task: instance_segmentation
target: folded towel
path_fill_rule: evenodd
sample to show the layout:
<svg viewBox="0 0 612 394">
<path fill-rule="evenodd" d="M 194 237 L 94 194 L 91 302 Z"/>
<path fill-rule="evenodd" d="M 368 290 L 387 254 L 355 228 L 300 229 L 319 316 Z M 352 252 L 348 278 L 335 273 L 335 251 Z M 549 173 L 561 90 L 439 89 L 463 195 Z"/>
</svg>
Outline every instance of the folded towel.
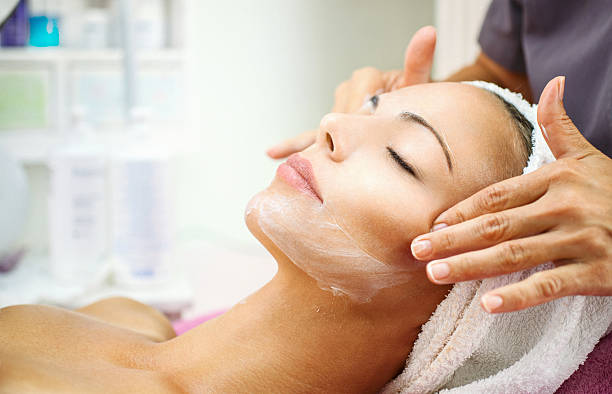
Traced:
<svg viewBox="0 0 612 394">
<path fill-rule="evenodd" d="M 437 391 L 445 393 L 553 393 L 585 360 L 599 340 L 612 326 L 612 297 L 573 296 L 560 299 L 521 311 L 501 314 L 489 314 L 482 309 L 479 302 L 481 296 L 493 289 L 522 280 L 538 271 L 555 267 L 551 262 L 531 269 L 479 281 L 456 283 L 445 300 L 440 303 L 428 322 L 424 324 L 406 364 L 404 371 L 383 389 L 383 393 L 427 393 Z M 524 114 L 533 126 L 532 136 L 533 152 L 523 173 L 529 173 L 554 159 L 537 124 L 537 106 L 528 104 L 519 94 L 479 80 L 471 84 L 498 94 Z"/>
<path fill-rule="evenodd" d="M 190 319 L 186 320 L 182 320 L 171 322 L 177 336 L 185 333 L 205 322 L 215 318 L 221 315 L 227 311 L 227 309 L 223 309 L 221 310 L 216 310 L 200 316 Z"/>
<path fill-rule="evenodd" d="M 555 394 L 607 394 L 612 393 L 612 375 L 609 370 L 612 365 L 612 334 L 609 334 L 601 339 L 593 351 L 589 354 L 587 359 L 570 378 L 565 381 Z"/>
</svg>

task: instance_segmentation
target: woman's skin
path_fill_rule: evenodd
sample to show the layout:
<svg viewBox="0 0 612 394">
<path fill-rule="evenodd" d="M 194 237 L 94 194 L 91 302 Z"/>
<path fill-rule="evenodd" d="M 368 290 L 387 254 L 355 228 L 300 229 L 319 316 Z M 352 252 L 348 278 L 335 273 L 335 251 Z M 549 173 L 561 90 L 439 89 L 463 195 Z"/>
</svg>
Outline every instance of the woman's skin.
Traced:
<svg viewBox="0 0 612 394">
<path fill-rule="evenodd" d="M 422 326 L 451 288 L 432 284 L 426 279 L 425 264 L 410 258 L 418 268 L 409 282 L 379 291 L 370 302 L 357 303 L 347 297 L 320 289 L 317 282 L 291 262 L 258 226 L 257 213 L 246 218 L 250 230 L 278 261 L 278 272 L 268 284 L 223 315 L 175 338 L 167 322 L 152 310 L 129 300 L 108 300 L 76 312 L 44 306 L 17 306 L 0 309 L 0 392 L 131 392 L 305 392 L 375 392 L 400 372 Z M 500 158 L 520 172 L 523 163 L 510 153 L 518 136 L 500 101 L 489 93 L 472 86 L 448 83 L 419 85 L 380 96 L 375 112 L 364 107 L 361 114 L 348 115 L 332 114 L 323 118 L 316 145 L 300 154 L 311 162 L 323 201 L 330 199 L 361 247 L 374 251 L 383 244 L 386 250 L 380 258 L 389 264 L 404 263 L 413 237 L 429 229 L 438 213 L 484 186 L 501 179 Z M 408 111 L 418 115 L 440 133 L 451 152 L 452 172 L 447 168 L 447 159 L 434 134 L 418 122 L 398 119 L 398 114 Z M 276 176 L 269 188 L 293 198 L 311 199 Z M 421 175 L 419 180 L 391 157 L 389 146 Z"/>
</svg>

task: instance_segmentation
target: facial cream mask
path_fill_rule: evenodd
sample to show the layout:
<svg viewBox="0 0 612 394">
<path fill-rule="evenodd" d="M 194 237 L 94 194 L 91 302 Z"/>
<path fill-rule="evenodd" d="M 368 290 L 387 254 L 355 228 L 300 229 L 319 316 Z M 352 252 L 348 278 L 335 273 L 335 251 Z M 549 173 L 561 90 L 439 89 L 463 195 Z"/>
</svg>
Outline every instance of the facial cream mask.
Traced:
<svg viewBox="0 0 612 394">
<path fill-rule="evenodd" d="M 364 251 L 351 236 L 349 231 L 339 225 L 344 222 L 335 218 L 328 202 L 324 203 L 304 195 L 289 196 L 273 190 L 267 189 L 253 197 L 247 206 L 246 213 L 247 218 L 254 214 L 257 223 L 263 232 L 294 264 L 316 280 L 321 289 L 332 291 L 336 294 L 344 294 L 359 303 L 368 302 L 381 289 L 407 282 L 418 268 L 416 264 L 405 264 L 394 265 L 381 261 Z"/>
</svg>

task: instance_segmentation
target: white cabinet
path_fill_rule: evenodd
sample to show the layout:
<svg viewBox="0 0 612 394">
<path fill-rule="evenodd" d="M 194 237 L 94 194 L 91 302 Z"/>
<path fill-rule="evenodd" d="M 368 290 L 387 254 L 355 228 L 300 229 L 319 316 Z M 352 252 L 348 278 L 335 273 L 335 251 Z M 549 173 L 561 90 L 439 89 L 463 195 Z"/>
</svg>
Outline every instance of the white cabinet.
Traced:
<svg viewBox="0 0 612 394">
<path fill-rule="evenodd" d="M 59 133 L 68 126 L 70 110 L 73 106 L 85 107 L 91 121 L 101 133 L 117 131 L 122 125 L 124 92 L 122 52 L 119 48 L 85 49 L 67 47 L 27 48 L 0 48 L 0 145 L 26 164 L 44 164 L 49 149 L 57 140 Z M 164 32 L 166 45 L 162 48 L 137 50 L 135 61 L 136 71 L 136 105 L 150 107 L 160 128 L 168 127 L 175 131 L 185 129 L 185 124 L 189 124 L 188 86 L 184 83 L 188 69 L 188 48 L 185 41 L 190 20 L 186 16 L 193 0 L 162 0 L 166 11 Z M 82 6 L 87 0 L 66 0 L 66 2 Z M 135 5 L 146 0 L 132 0 Z"/>
</svg>

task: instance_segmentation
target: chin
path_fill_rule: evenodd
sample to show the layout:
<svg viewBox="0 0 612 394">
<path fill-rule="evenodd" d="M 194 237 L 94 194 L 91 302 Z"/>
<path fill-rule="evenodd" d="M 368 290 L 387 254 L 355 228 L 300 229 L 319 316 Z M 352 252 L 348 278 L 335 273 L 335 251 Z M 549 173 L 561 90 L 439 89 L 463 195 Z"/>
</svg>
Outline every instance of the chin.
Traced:
<svg viewBox="0 0 612 394">
<path fill-rule="evenodd" d="M 264 244 L 264 239 L 270 240 L 263 232 L 259 224 L 258 217 L 259 219 L 259 212 L 256 207 L 258 198 L 261 198 L 262 191 L 252 197 L 247 204 L 245 210 L 244 219 L 248 229 L 260 242 L 260 243 Z"/>
<path fill-rule="evenodd" d="M 245 222 L 249 230 L 255 237 L 271 254 L 279 262 L 290 259 L 283 250 L 287 245 L 282 244 L 289 239 L 299 239 L 304 236 L 302 225 L 297 223 L 312 223 L 321 218 L 323 207 L 318 200 L 309 195 L 295 189 L 277 176 L 275 176 L 270 185 L 252 197 L 246 207 L 245 212 Z"/>
<path fill-rule="evenodd" d="M 277 261 L 282 258 L 287 258 L 284 254 L 264 232 L 261 227 L 259 220 L 259 216 L 260 212 L 257 208 L 257 203 L 258 199 L 265 198 L 265 195 L 272 186 L 254 195 L 249 201 L 245 209 L 244 219 L 248 229 L 253 235 L 268 251 Z"/>
</svg>

